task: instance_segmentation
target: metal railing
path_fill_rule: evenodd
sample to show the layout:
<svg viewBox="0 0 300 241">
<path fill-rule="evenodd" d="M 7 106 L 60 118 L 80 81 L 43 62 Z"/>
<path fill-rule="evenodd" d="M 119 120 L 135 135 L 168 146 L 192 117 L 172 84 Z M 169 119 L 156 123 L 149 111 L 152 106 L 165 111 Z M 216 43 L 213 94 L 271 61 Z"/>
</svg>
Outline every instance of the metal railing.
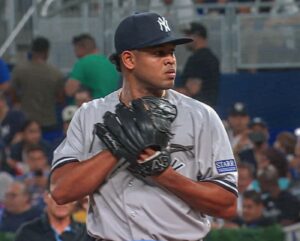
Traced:
<svg viewBox="0 0 300 241">
<path fill-rule="evenodd" d="M 300 223 L 296 223 L 298 224 L 291 225 L 283 228 L 283 229 L 285 233 L 285 241 L 300 241 Z"/>
<path fill-rule="evenodd" d="M 32 4 L 32 5 L 23 16 L 16 26 L 15 27 L 11 32 L 3 44 L 0 49 L 0 57 L 2 57 L 12 43 L 23 28 L 27 22 L 32 16 L 36 10 L 38 5 L 41 1 L 42 0 L 37 0 L 36 2 Z"/>
</svg>

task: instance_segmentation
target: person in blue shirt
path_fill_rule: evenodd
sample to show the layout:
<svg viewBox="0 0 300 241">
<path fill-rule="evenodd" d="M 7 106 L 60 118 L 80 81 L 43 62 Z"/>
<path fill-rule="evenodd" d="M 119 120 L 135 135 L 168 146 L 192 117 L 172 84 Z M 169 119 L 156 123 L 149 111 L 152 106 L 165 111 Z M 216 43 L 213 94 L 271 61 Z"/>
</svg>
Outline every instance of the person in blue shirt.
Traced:
<svg viewBox="0 0 300 241">
<path fill-rule="evenodd" d="M 8 88 L 9 87 L 10 73 L 9 69 L 6 63 L 0 58 L 0 90 L 2 90 L 6 91 Z"/>
</svg>

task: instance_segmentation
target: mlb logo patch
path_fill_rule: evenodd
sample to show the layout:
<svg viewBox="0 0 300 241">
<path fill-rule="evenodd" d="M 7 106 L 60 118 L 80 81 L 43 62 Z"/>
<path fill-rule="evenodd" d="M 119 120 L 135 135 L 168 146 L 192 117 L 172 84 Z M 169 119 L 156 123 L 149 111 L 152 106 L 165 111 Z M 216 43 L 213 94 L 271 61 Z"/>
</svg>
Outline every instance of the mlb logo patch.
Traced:
<svg viewBox="0 0 300 241">
<path fill-rule="evenodd" d="M 230 172 L 236 172 L 237 170 L 237 168 L 236 163 L 234 159 L 227 159 L 229 160 L 224 160 L 216 161 L 215 163 L 217 171 L 220 174 Z"/>
</svg>

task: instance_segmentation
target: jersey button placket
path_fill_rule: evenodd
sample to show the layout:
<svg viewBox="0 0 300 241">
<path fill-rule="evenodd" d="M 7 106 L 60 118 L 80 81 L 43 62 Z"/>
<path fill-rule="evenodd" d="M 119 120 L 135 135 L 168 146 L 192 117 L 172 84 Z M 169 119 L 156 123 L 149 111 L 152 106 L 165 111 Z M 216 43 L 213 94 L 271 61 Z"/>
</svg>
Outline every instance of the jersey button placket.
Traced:
<svg viewBox="0 0 300 241">
<path fill-rule="evenodd" d="M 136 213 L 135 211 L 131 211 L 130 214 L 130 215 L 133 219 L 134 217 L 135 219 Z"/>
<path fill-rule="evenodd" d="M 140 182 L 134 178 L 132 178 L 127 184 L 128 189 L 127 187 L 124 191 L 124 207 L 126 211 L 127 215 L 128 225 L 132 235 L 132 240 L 138 240 L 136 238 L 139 233 L 139 231 L 136 226 L 136 220 L 139 216 L 138 203 L 136 199 L 134 198 L 136 193 L 139 188 L 140 190 L 140 185 L 144 185 L 142 183 L 138 183 Z"/>
<path fill-rule="evenodd" d="M 135 218 L 137 213 L 135 212 L 137 211 L 131 210 L 129 213 L 129 214 L 131 218 Z M 129 187 L 134 187 L 134 180 L 131 180 L 128 184 Z"/>
</svg>

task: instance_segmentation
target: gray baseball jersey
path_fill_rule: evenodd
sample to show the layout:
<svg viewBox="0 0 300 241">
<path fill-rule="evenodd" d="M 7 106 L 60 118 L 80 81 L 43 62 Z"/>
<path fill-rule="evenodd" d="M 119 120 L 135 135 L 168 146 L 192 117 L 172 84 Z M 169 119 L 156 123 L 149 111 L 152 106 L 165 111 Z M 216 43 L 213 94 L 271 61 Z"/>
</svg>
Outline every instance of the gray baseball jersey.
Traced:
<svg viewBox="0 0 300 241">
<path fill-rule="evenodd" d="M 157 185 L 149 178 L 142 180 L 137 178 L 125 169 L 120 168 L 91 196 L 87 222 L 87 227 L 90 234 L 104 239 L 117 241 L 130 240 L 166 240 L 171 241 L 200 240 L 209 232 L 210 224 L 207 217 L 198 211 L 193 209 L 185 202 L 167 190 Z M 237 195 L 237 169 L 226 132 L 220 119 L 214 110 L 208 106 L 169 89 L 165 98 L 178 107 L 178 115 L 172 125 L 173 138 L 170 143 L 185 146 L 194 146 L 191 151 L 180 151 L 172 153 L 172 166 L 179 173 L 195 181 L 202 181 L 213 182 Z M 102 117 L 106 111 L 114 111 L 114 107 L 119 102 L 118 93 L 114 92 L 104 98 L 94 100 L 83 105 L 75 114 L 68 130 L 66 138 L 55 151 L 52 166 L 52 170 L 68 162 L 87 160 L 106 147 L 93 133 L 94 123 L 103 122 Z"/>
</svg>

